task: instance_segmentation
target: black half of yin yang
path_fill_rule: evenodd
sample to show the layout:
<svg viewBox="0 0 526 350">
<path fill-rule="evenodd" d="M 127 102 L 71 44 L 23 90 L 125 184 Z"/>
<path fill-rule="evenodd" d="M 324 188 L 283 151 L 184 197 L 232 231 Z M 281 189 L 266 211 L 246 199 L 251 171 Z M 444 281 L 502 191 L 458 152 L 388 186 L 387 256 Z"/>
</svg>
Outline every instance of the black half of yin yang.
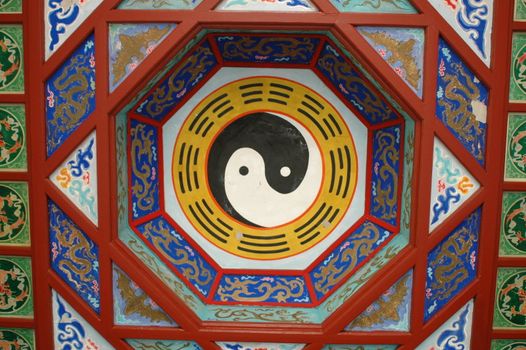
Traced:
<svg viewBox="0 0 526 350">
<path fill-rule="evenodd" d="M 285 194 L 293 192 L 302 182 L 306 173 L 309 161 L 309 153 L 306 141 L 300 131 L 292 124 L 280 116 L 265 112 L 257 112 L 242 117 L 229 124 L 218 136 L 211 147 L 208 160 L 208 180 L 210 189 L 218 204 L 230 215 L 239 221 L 249 225 L 259 227 L 245 218 L 236 211 L 229 200 L 225 190 L 225 171 L 228 163 L 238 150 L 247 148 L 258 153 L 263 158 L 265 179 L 270 187 L 280 193 Z M 240 176 L 249 176 L 257 169 L 251 169 L 248 165 L 241 164 L 238 169 Z M 250 193 L 246 193 L 247 198 L 250 199 Z"/>
</svg>

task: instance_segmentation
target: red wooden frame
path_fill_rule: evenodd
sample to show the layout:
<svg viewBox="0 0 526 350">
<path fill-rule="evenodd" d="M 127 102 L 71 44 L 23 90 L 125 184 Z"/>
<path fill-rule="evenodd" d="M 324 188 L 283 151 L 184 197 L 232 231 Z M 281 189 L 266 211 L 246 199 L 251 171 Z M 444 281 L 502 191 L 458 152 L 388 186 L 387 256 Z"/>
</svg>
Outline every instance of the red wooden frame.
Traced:
<svg viewBox="0 0 526 350">
<path fill-rule="evenodd" d="M 413 349 L 469 300 L 475 297 L 472 349 L 489 349 L 490 338 L 526 338 L 526 330 L 492 331 L 496 266 L 526 266 L 526 258 L 497 258 L 502 190 L 526 190 L 526 183 L 503 182 L 503 171 L 507 112 L 526 111 L 526 104 L 507 103 L 511 40 L 512 31 L 526 30 L 526 23 L 511 23 L 514 1 L 494 0 L 494 12 L 492 66 L 488 68 L 426 0 L 414 0 L 414 6 L 421 12 L 407 21 L 407 15 L 359 14 L 340 13 L 326 0 L 312 0 L 322 13 L 294 13 L 277 16 L 272 13 L 257 13 L 213 12 L 218 0 L 205 0 L 189 15 L 188 11 L 174 11 L 112 10 L 120 0 L 105 0 L 48 61 L 44 62 L 43 1 L 25 1 L 23 14 L 0 15 L 0 23 L 24 23 L 26 94 L 0 95 L 0 103 L 26 103 L 29 153 L 29 170 L 23 173 L 11 172 L 0 173 L 0 180 L 30 181 L 32 248 L 0 248 L 0 254 L 33 256 L 35 319 L 0 319 L 0 326 L 35 328 L 38 349 L 53 349 L 51 303 L 51 287 L 59 292 L 104 337 L 118 349 L 131 349 L 122 339 L 137 336 L 139 330 L 142 338 L 195 340 L 205 349 L 215 349 L 214 340 L 309 343 L 307 350 L 318 350 L 325 344 L 389 344 L 403 344 L 402 349 Z M 416 144 L 410 245 L 385 267 L 389 273 L 377 274 L 335 314 L 330 317 L 321 325 L 283 325 L 201 322 L 181 300 L 171 300 L 158 278 L 149 276 L 145 268 L 139 265 L 137 258 L 124 250 L 122 242 L 114 240 L 116 233 L 116 187 L 114 158 L 114 114 L 123 106 L 127 97 L 138 92 L 144 80 L 152 77 L 156 68 L 163 65 L 203 27 L 225 29 L 327 29 L 350 50 L 416 120 Z M 490 89 L 486 170 L 480 166 L 434 115 L 439 33 Z M 51 157 L 46 160 L 45 147 L 45 99 L 44 82 L 85 37 L 95 32 L 97 69 L 96 82 L 96 110 Z M 446 308 L 424 324 L 424 296 L 427 254 L 470 213 L 481 205 L 483 209 L 478 278 L 449 303 Z M 51 198 L 100 246 L 101 315 L 96 314 L 49 268 L 47 197 Z M 398 76 L 374 51 L 356 30 L 353 25 L 409 26 L 426 28 L 424 97 L 421 101 L 408 86 L 401 84 Z M 99 212 L 99 227 L 94 226 L 78 209 L 71 206 L 63 194 L 52 185 L 48 177 L 77 144 L 78 140 L 85 138 L 93 129 L 97 130 L 98 169 L 109 169 L 109 173 L 98 177 L 99 208 L 109 208 Z M 113 93 L 109 94 L 107 54 L 108 40 L 107 22 L 175 22 L 179 25 L 136 70 Z M 481 185 L 481 189 L 429 236 L 428 231 L 433 141 L 434 135 L 440 138 L 471 172 Z M 170 315 L 180 324 L 181 329 L 161 329 L 113 326 L 112 274 L 110 260 L 115 261 Z M 390 332 L 341 333 L 344 327 L 412 267 L 414 271 L 413 305 L 411 312 L 411 332 L 402 334 Z"/>
</svg>

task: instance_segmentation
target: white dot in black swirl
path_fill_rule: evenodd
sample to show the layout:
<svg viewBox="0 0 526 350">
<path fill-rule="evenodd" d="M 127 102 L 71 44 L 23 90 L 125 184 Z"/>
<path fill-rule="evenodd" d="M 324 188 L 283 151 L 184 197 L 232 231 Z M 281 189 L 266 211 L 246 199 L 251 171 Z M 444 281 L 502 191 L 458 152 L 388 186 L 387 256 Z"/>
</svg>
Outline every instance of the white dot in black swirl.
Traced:
<svg viewBox="0 0 526 350">
<path fill-rule="evenodd" d="M 208 159 L 208 180 L 211 192 L 218 204 L 231 216 L 241 222 L 254 227 L 274 227 L 290 222 L 305 212 L 316 198 L 321 184 L 322 177 L 321 154 L 313 138 L 303 126 L 291 118 L 278 114 L 266 112 L 255 112 L 240 118 L 231 123 L 218 135 L 211 148 Z"/>
</svg>

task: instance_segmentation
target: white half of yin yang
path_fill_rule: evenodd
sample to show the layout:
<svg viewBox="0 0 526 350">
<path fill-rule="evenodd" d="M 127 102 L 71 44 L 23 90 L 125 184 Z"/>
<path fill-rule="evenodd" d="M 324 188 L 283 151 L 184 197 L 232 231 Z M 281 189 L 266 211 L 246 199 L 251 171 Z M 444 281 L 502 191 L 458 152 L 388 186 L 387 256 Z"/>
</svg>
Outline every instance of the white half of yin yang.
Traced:
<svg viewBox="0 0 526 350">
<path fill-rule="evenodd" d="M 285 224 L 295 219 L 304 213 L 313 203 L 319 192 L 323 176 L 322 157 L 317 145 L 309 132 L 299 123 L 289 118 L 273 113 L 294 125 L 300 132 L 306 141 L 309 157 L 307 170 L 301 183 L 294 191 L 284 194 L 273 189 L 269 184 L 265 176 L 265 163 L 263 158 L 256 150 L 249 148 L 241 148 L 235 151 L 227 162 L 224 180 L 226 195 L 230 203 L 237 212 L 247 220 L 262 227 L 273 227 Z M 287 177 L 291 175 L 290 168 L 284 166 L 280 171 L 281 176 Z M 248 173 L 243 175 L 239 170 L 243 167 L 248 168 Z"/>
</svg>

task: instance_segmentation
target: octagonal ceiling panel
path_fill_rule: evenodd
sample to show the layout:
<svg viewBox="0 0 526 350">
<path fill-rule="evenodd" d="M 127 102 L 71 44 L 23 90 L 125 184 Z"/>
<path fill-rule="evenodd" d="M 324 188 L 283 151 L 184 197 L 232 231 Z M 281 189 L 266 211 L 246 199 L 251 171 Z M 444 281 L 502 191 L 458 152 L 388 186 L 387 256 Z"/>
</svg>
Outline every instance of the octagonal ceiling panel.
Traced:
<svg viewBox="0 0 526 350">
<path fill-rule="evenodd" d="M 332 313 L 407 243 L 408 230 L 399 226 L 410 202 L 401 193 L 408 193 L 412 161 L 410 145 L 413 135 L 412 120 L 402 118 L 331 40 L 322 35 L 266 34 L 229 33 L 208 35 L 193 47 L 131 106 L 117 118 L 119 165 L 120 237 L 144 262 L 159 261 L 148 265 L 179 296 L 192 301 L 193 309 L 201 318 L 226 320 L 235 313 L 237 320 L 263 322 L 278 321 L 319 323 Z"/>
</svg>

